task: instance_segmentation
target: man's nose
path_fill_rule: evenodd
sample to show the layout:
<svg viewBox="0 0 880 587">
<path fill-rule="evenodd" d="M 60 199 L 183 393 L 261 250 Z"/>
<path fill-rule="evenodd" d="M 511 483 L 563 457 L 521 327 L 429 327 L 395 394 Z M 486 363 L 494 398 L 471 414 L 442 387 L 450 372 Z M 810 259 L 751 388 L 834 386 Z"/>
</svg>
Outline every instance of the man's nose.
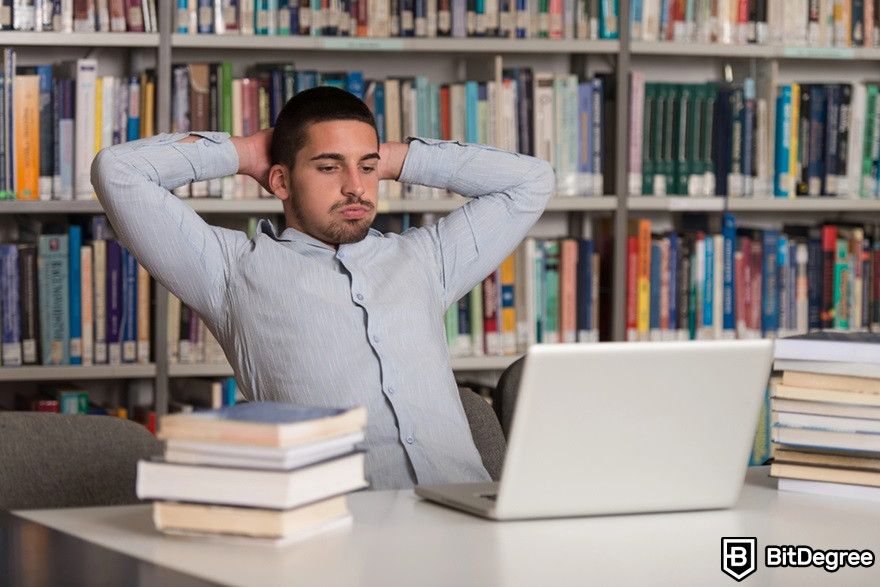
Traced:
<svg viewBox="0 0 880 587">
<path fill-rule="evenodd" d="M 360 171 L 355 165 L 355 167 L 349 168 L 346 174 L 342 189 L 343 194 L 350 197 L 361 197 L 365 191 Z"/>
</svg>

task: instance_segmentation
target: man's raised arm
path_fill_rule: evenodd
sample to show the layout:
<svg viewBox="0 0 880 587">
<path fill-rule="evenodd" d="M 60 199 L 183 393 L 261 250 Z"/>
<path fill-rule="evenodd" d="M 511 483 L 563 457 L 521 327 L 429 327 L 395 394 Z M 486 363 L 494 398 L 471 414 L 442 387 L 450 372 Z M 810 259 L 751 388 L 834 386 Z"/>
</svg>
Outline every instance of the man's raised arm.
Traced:
<svg viewBox="0 0 880 587">
<path fill-rule="evenodd" d="M 230 139 L 226 133 L 211 132 L 164 134 L 103 149 L 98 153 L 91 167 L 91 180 L 100 201 L 120 240 L 149 272 L 175 295 L 205 318 L 215 318 L 222 303 L 229 261 L 246 243 L 245 234 L 208 225 L 202 218 L 169 190 L 190 182 L 216 178 L 240 172 L 250 174 L 254 161 L 254 153 L 263 141 L 271 140 L 271 130 L 245 139 Z"/>
<path fill-rule="evenodd" d="M 398 181 L 446 189 L 474 199 L 440 220 L 433 227 L 413 231 L 407 236 L 425 240 L 438 262 L 446 307 L 462 297 L 499 265 L 516 247 L 541 215 L 555 188 L 555 176 L 550 164 L 541 159 L 480 145 L 465 145 L 455 142 L 416 138 L 411 140 Z"/>
</svg>

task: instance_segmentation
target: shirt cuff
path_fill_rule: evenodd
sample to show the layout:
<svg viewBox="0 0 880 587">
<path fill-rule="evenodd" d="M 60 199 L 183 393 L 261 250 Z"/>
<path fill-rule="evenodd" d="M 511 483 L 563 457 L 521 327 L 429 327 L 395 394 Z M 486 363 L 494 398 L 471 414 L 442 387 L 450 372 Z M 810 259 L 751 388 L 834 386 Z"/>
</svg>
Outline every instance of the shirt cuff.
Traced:
<svg viewBox="0 0 880 587">
<path fill-rule="evenodd" d="M 186 134 L 198 136 L 204 139 L 195 142 L 198 153 L 199 163 L 193 165 L 196 173 L 194 181 L 198 181 L 223 177 L 236 174 L 239 168 L 239 160 L 237 152 L 227 132 L 191 131 Z"/>
<path fill-rule="evenodd" d="M 404 183 L 416 184 L 444 189 L 448 187 L 450 176 L 450 165 L 445 164 L 454 160 L 454 149 L 459 149 L 465 146 L 456 141 L 448 141 L 418 137 L 407 137 L 404 141 L 409 147 L 398 181 Z"/>
</svg>

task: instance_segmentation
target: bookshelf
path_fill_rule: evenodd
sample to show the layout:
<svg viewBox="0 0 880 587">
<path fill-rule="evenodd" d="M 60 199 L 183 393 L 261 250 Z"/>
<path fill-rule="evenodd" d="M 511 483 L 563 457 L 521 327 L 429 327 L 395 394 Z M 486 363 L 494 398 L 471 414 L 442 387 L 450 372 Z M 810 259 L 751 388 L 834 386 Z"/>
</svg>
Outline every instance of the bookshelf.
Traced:
<svg viewBox="0 0 880 587">
<path fill-rule="evenodd" d="M 619 0 L 619 41 L 583 41 L 542 39 L 358 38 L 197 35 L 183 35 L 172 32 L 173 9 L 170 2 L 159 2 L 159 33 L 0 33 L 0 46 L 30 47 L 31 58 L 42 49 L 59 47 L 145 49 L 155 63 L 157 86 L 157 133 L 170 130 L 171 64 L 195 58 L 207 61 L 229 53 L 242 62 L 285 56 L 290 58 L 350 65 L 352 54 L 365 59 L 398 63 L 426 59 L 451 61 L 461 73 L 464 59 L 479 62 L 499 80 L 502 66 L 563 59 L 571 72 L 583 73 L 595 61 L 617 73 L 614 90 L 617 104 L 629 105 L 628 75 L 636 69 L 658 67 L 653 58 L 662 58 L 668 74 L 673 77 L 681 67 L 694 66 L 718 76 L 717 64 L 727 62 L 776 75 L 784 67 L 814 67 L 818 62 L 828 67 L 844 61 L 870 70 L 880 61 L 880 48 L 830 48 L 630 41 L 628 0 Z M 880 219 L 880 200 L 833 198 L 747 198 L 629 197 L 626 182 L 627 175 L 629 108 L 619 107 L 613 123 L 617 137 L 613 153 L 617 185 L 607 185 L 605 197 L 553 197 L 546 212 L 567 215 L 572 219 L 593 215 L 613 216 L 614 227 L 611 314 L 601 318 L 612 323 L 612 340 L 625 339 L 626 239 L 628 222 L 631 215 L 695 212 L 719 213 L 728 211 L 770 216 L 788 214 L 821 217 L 847 212 Z M 166 336 L 167 292 L 157 284 L 153 317 L 155 364 L 111 367 L 45 367 L 0 369 L 0 380 L 122 379 L 152 378 L 155 385 L 155 405 L 160 414 L 167 408 L 169 378 L 230 376 L 233 370 L 227 365 L 169 364 Z M 280 214 L 280 204 L 274 199 L 223 200 L 198 198 L 185 200 L 199 214 L 238 216 Z M 0 215 L 34 214 L 53 215 L 101 213 L 98 201 L 0 202 Z M 384 200 L 379 202 L 379 213 L 446 213 L 462 205 L 463 199 L 443 200 Z M 451 364 L 456 371 L 491 371 L 506 368 L 517 356 L 454 358 Z M 117 58 L 125 62 L 124 51 Z"/>
</svg>

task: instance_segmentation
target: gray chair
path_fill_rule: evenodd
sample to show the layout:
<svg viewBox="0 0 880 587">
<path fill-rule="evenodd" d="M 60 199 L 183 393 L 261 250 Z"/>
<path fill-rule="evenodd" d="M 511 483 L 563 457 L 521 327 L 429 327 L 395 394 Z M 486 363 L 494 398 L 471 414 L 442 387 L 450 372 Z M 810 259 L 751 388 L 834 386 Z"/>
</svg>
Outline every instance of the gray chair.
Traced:
<svg viewBox="0 0 880 587">
<path fill-rule="evenodd" d="M 492 406 L 500 423 L 504 435 L 506 439 L 509 437 L 522 372 L 525 361 L 524 356 L 515 361 L 507 367 L 500 377 L 492 397 L 493 399 Z"/>
<path fill-rule="evenodd" d="M 478 394 L 466 387 L 459 388 L 462 405 L 464 409 L 475 445 L 481 457 L 483 464 L 493 480 L 497 481 L 500 475 L 506 448 L 505 438 L 498 420 L 491 406 Z"/>
<path fill-rule="evenodd" d="M 0 509 L 26 509 L 114 505 L 140 503 L 135 494 L 136 462 L 162 453 L 162 443 L 141 425 L 131 421 L 109 416 L 67 415 L 30 412 L 0 412 Z"/>
</svg>

